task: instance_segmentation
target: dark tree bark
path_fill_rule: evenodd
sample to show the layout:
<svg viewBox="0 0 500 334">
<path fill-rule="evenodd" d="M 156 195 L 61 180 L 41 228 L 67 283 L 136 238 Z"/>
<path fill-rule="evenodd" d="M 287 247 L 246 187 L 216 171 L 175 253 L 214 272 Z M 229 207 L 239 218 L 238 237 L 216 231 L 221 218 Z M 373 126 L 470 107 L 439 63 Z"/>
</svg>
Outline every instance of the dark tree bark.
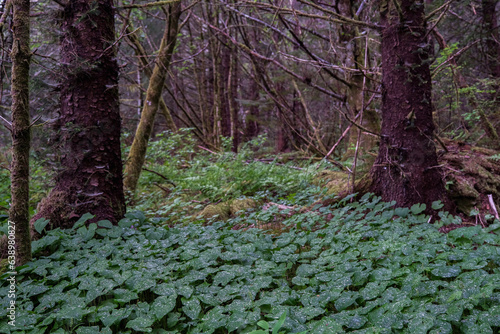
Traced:
<svg viewBox="0 0 500 334">
<path fill-rule="evenodd" d="M 31 240 L 29 220 L 29 158 L 31 134 L 30 127 L 29 98 L 29 74 L 31 54 L 30 47 L 30 0 L 13 0 L 13 22 L 12 26 L 13 36 L 13 45 L 11 54 L 12 64 L 12 85 L 11 89 L 12 101 L 12 141 L 13 145 L 12 152 L 11 179 L 11 205 L 9 213 L 9 225 L 15 228 L 15 242 L 12 246 L 9 239 L 8 254 L 14 256 L 16 266 L 20 266 L 31 260 Z"/>
<path fill-rule="evenodd" d="M 492 75 L 495 78 L 500 78 L 500 35 L 496 11 L 497 0 L 482 0 L 483 18 L 483 23 L 486 40 L 485 44 L 487 61 L 488 66 L 491 77 Z"/>
<path fill-rule="evenodd" d="M 68 228 L 83 214 L 89 212 L 96 216 L 93 221 L 105 219 L 115 223 L 125 214 L 120 144 L 121 119 L 119 114 L 118 93 L 118 67 L 115 59 L 114 40 L 114 12 L 112 0 L 74 0 L 66 2 L 62 14 L 61 60 L 62 65 L 61 100 L 61 108 L 57 128 L 62 150 L 61 159 L 62 170 L 56 180 L 56 185 L 47 198 L 41 202 L 38 213 L 33 220 L 43 217 L 50 219 L 50 228 L 61 227 Z"/>
<path fill-rule="evenodd" d="M 382 33 L 382 67 L 383 71 L 382 106 L 382 120 L 381 139 L 378 157 L 372 169 L 374 183 L 371 190 L 385 201 L 396 201 L 399 206 L 410 206 L 417 203 L 425 203 L 429 213 L 432 201 L 442 200 L 446 203 L 444 185 L 442 179 L 441 170 L 438 166 L 437 157 L 434 141 L 434 125 L 432 117 L 431 92 L 431 80 L 428 55 L 429 47 L 426 36 L 426 27 L 424 19 L 424 3 L 420 0 L 403 0 L 401 1 L 388 1 L 389 6 L 381 9 L 381 20 L 384 27 Z M 398 4 L 399 8 L 395 7 L 394 3 Z"/>
</svg>

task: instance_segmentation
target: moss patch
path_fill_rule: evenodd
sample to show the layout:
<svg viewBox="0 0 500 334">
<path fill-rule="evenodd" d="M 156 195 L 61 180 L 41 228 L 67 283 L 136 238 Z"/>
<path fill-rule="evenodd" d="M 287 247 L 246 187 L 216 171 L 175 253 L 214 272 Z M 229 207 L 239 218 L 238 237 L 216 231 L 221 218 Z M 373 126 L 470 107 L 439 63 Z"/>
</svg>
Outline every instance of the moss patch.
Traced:
<svg viewBox="0 0 500 334">
<path fill-rule="evenodd" d="M 8 259 L 0 259 L 0 275 L 1 275 L 8 271 Z"/>
<path fill-rule="evenodd" d="M 217 216 L 221 220 L 225 220 L 229 218 L 230 214 L 230 207 L 228 203 L 226 202 L 222 202 L 224 203 L 215 204 L 211 204 L 207 206 L 195 216 L 200 216 L 206 219 L 213 218 L 211 217 Z"/>
<path fill-rule="evenodd" d="M 222 220 L 227 220 L 230 216 L 234 215 L 238 212 L 257 207 L 258 203 L 254 199 L 248 198 L 242 199 L 237 199 L 216 204 L 209 204 L 195 216 L 198 217 L 200 216 L 206 219 L 211 218 L 215 216 Z"/>
<path fill-rule="evenodd" d="M 346 192 L 348 188 L 349 175 L 341 171 L 337 171 L 323 170 L 314 178 L 312 184 L 320 186 L 325 186 L 328 190 L 327 194 L 338 194 Z"/>
<path fill-rule="evenodd" d="M 242 199 L 236 199 L 231 202 L 229 206 L 230 208 L 230 214 L 233 215 L 240 211 L 245 211 L 249 209 L 255 208 L 259 205 L 258 204 L 254 199 L 249 198 L 246 198 Z"/>
</svg>

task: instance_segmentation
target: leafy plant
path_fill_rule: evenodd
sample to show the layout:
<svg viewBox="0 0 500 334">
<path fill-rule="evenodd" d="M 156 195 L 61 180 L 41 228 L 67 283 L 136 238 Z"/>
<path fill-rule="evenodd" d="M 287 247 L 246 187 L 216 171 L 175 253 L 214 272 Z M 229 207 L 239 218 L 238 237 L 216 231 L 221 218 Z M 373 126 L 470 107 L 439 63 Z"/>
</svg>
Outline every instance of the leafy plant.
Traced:
<svg viewBox="0 0 500 334">
<path fill-rule="evenodd" d="M 269 219 L 280 216 L 286 229 L 275 235 L 255 228 L 233 230 L 235 224 L 252 225 L 255 220 L 263 219 L 267 211 L 260 211 L 207 226 L 194 225 L 165 227 L 161 218 L 149 219 L 141 212 L 131 212 L 115 227 L 105 220 L 85 227 L 86 214 L 71 230 L 54 230 L 33 243 L 34 261 L 17 269 L 17 328 L 7 324 L 8 286 L 5 275 L 0 278 L 0 332 L 10 333 L 69 332 L 133 333 L 137 332 L 226 333 L 258 331 L 284 333 L 339 333 L 350 332 L 385 333 L 463 333 L 498 332 L 500 328 L 500 272 L 498 252 L 500 222 L 485 229 L 477 226 L 457 229 L 445 235 L 437 230 L 444 222 L 461 223 L 446 213 L 442 213 L 442 221 L 431 225 L 419 205 L 409 209 L 395 208 L 393 203 L 382 203 L 379 198 L 366 195 L 358 202 L 345 201 L 332 207 L 317 207 L 307 212 L 283 215 L 278 209 Z"/>
</svg>

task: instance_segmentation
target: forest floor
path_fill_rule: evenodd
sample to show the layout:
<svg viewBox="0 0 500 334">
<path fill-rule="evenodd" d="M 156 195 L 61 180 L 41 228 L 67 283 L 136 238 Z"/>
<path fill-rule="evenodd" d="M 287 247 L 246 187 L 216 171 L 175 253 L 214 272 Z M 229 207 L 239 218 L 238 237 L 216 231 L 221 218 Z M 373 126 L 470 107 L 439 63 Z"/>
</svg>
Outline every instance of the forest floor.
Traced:
<svg viewBox="0 0 500 334">
<path fill-rule="evenodd" d="M 334 169 L 327 163 L 318 164 L 292 155 L 271 160 L 255 150 L 262 145 L 257 141 L 238 153 L 209 153 L 183 137 L 170 136 L 152 143 L 139 191 L 126 216 L 116 227 L 105 221 L 85 225 L 91 214 L 86 215 L 70 230 L 55 230 L 33 243 L 34 261 L 17 271 L 17 327 L 7 325 L 8 283 L 5 273 L 0 280 L 0 332 L 5 333 L 268 333 L 281 331 L 285 333 L 496 333 L 500 331 L 500 226 L 482 200 L 496 180 L 496 153 L 479 149 L 469 150 L 462 145 L 443 153 L 448 189 L 458 189 L 455 180 L 465 180 L 479 195 L 468 203 L 476 210 L 462 217 L 440 212 L 438 222 L 429 225 L 422 204 L 400 209 L 367 193 L 354 201 L 352 195 L 340 199 L 328 190 L 325 168 Z M 41 231 L 47 222 L 41 221 L 35 225 Z"/>
</svg>

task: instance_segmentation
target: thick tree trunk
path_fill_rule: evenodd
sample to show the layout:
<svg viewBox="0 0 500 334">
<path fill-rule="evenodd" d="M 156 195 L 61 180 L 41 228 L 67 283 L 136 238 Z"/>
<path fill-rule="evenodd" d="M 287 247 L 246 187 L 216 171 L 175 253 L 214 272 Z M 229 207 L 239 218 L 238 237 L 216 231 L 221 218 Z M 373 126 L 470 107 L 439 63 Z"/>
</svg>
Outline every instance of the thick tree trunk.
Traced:
<svg viewBox="0 0 500 334">
<path fill-rule="evenodd" d="M 29 74 L 31 54 L 30 47 L 30 0 L 12 0 L 13 8 L 13 44 L 11 56 L 12 62 L 12 85 L 11 89 L 12 99 L 12 141 L 13 145 L 12 152 L 11 179 L 11 205 L 9 213 L 9 225 L 15 228 L 15 242 L 12 250 L 9 238 L 9 255 L 13 255 L 17 267 L 31 260 L 31 240 L 29 220 L 29 158 L 31 134 L 30 129 L 29 94 Z"/>
<path fill-rule="evenodd" d="M 156 63 L 152 74 L 150 80 L 146 95 L 146 99 L 141 116 L 130 151 L 126 164 L 125 173 L 124 185 L 127 190 L 133 193 L 135 192 L 140 174 L 144 163 L 148 143 L 153 127 L 155 117 L 157 112 L 162 91 L 176 42 L 181 11 L 181 5 L 179 1 L 170 6 L 168 21 L 165 29 Z"/>
<path fill-rule="evenodd" d="M 381 140 L 378 157 L 372 169 L 373 179 L 372 191 L 381 196 L 384 201 L 396 201 L 399 206 L 410 206 L 417 203 L 425 203 L 429 212 L 432 201 L 445 200 L 445 192 L 441 170 L 438 165 L 437 156 L 433 140 L 434 134 L 434 125 L 432 117 L 431 92 L 431 80 L 428 55 L 428 46 L 424 16 L 424 5 L 421 0 L 404 0 L 392 2 L 380 13 L 384 27 L 382 34 L 382 67 L 383 71 Z M 393 3 L 398 3 L 401 8 L 394 8 Z"/>
<path fill-rule="evenodd" d="M 57 125 L 61 143 L 61 163 L 63 169 L 57 177 L 56 185 L 47 198 L 40 203 L 39 211 L 32 221 L 42 217 L 50 219 L 50 228 L 60 227 L 65 228 L 69 227 L 83 214 L 89 212 L 96 216 L 93 221 L 105 219 L 116 222 L 125 214 L 125 202 L 122 181 L 122 165 L 120 147 L 120 137 L 121 123 L 118 100 L 118 67 L 115 59 L 114 40 L 114 13 L 112 0 L 71 0 L 65 5 L 62 18 L 61 61 L 62 65 L 61 102 L 60 118 Z"/>
</svg>

